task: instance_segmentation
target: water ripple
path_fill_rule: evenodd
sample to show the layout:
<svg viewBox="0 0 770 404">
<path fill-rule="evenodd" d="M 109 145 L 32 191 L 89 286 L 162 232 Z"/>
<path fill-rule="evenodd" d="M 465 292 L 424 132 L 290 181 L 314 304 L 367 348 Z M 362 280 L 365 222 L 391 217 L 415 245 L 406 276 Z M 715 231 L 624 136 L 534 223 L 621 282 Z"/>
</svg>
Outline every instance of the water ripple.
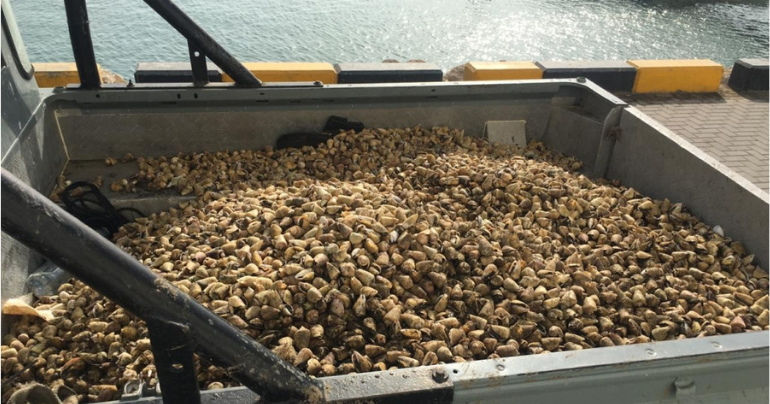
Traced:
<svg viewBox="0 0 770 404">
<path fill-rule="evenodd" d="M 177 0 L 178 4 L 215 38 L 240 60 L 288 61 L 371 62 L 389 58 L 401 60 L 423 59 L 436 63 L 445 70 L 469 60 L 562 60 L 652 58 L 710 58 L 729 66 L 738 57 L 768 57 L 768 3 L 763 1 L 630 0 L 626 1 L 602 0 L 420 0 L 326 0 L 230 0 L 223 2 L 200 0 Z M 88 4 L 96 55 L 100 65 L 130 77 L 138 61 L 187 61 L 186 41 L 141 1 L 90 0 Z M 39 62 L 72 60 L 62 0 L 11 0 L 30 58 Z"/>
</svg>

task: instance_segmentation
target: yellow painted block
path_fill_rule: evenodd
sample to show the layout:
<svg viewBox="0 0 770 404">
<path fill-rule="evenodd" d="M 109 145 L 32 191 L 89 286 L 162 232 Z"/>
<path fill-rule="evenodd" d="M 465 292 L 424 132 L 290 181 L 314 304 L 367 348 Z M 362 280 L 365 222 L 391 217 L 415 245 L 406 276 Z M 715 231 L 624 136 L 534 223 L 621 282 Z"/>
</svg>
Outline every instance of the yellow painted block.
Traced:
<svg viewBox="0 0 770 404">
<path fill-rule="evenodd" d="M 637 72 L 632 93 L 663 93 L 680 91 L 698 93 L 717 92 L 722 79 L 724 68 L 721 64 L 707 59 L 695 59 L 691 60 L 627 60 L 629 64 L 637 68 Z"/>
<path fill-rule="evenodd" d="M 52 63 L 33 63 L 34 71 L 34 75 L 39 88 L 63 86 L 70 84 L 79 84 L 80 82 L 77 67 L 74 62 L 56 62 Z M 97 65 L 99 72 L 101 81 L 101 67 Z"/>
<path fill-rule="evenodd" d="M 326 84 L 333 84 L 337 83 L 337 73 L 332 64 L 323 62 L 245 62 L 242 64 L 259 79 L 264 82 L 309 82 L 320 81 Z M 233 82 L 234 80 L 227 74 L 222 72 L 222 82 Z"/>
<path fill-rule="evenodd" d="M 522 61 L 518 62 L 470 62 L 465 65 L 464 76 L 464 81 L 479 80 L 516 80 L 541 79 L 543 75 L 542 71 L 535 63 L 527 61 Z"/>
</svg>

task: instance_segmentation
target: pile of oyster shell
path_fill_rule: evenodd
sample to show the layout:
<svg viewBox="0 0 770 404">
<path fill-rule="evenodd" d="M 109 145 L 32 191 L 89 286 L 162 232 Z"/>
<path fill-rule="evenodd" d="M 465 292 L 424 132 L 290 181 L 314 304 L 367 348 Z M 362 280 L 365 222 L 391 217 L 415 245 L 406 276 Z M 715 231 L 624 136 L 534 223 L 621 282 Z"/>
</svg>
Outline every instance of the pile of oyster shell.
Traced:
<svg viewBox="0 0 770 404">
<path fill-rule="evenodd" d="M 581 162 L 549 151 L 536 142 L 523 149 L 465 137 L 461 129 L 413 128 L 342 133 L 322 145 L 302 149 L 222 152 L 135 159 L 139 173 L 110 185 L 116 191 L 173 189 L 192 198 L 176 207 L 126 225 L 113 237 L 116 244 L 196 300 L 313 377 L 658 341 L 768 329 L 768 277 L 741 245 L 701 222 L 679 203 L 647 198 L 633 190 L 580 175 Z M 2 376 L 13 385 L 30 380 L 73 388 L 82 400 L 100 401 L 116 398 L 126 381 L 137 378 L 157 383 L 146 324 L 75 279 L 59 288 L 59 295 L 41 298 L 34 306 L 53 311 L 57 318 L 48 322 L 27 315 L 14 325 L 2 348 Z M 203 389 L 235 385 L 224 369 L 198 361 L 198 378 Z"/>
</svg>

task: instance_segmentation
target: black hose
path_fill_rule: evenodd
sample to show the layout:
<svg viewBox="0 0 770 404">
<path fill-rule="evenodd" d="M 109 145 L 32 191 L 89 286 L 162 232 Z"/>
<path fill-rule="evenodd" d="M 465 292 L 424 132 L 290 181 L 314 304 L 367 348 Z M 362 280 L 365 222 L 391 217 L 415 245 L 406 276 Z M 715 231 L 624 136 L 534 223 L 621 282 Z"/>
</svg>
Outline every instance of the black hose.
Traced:
<svg viewBox="0 0 770 404">
<path fill-rule="evenodd" d="M 73 183 L 63 190 L 61 196 L 61 200 L 64 205 L 65 210 L 93 229 L 99 231 L 105 228 L 108 237 L 117 232 L 120 227 L 128 223 L 132 220 L 124 215 L 123 212 L 132 212 L 141 217 L 145 215 L 138 210 L 131 207 L 116 209 L 94 184 L 87 182 L 81 181 Z"/>
</svg>

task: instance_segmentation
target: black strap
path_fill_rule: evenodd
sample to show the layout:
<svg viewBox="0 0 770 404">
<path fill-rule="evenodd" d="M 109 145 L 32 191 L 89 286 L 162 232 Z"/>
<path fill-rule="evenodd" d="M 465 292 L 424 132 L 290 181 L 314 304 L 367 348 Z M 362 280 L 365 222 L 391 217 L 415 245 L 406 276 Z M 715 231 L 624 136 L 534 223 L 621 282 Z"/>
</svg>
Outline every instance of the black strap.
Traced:
<svg viewBox="0 0 770 404">
<path fill-rule="evenodd" d="M 74 216 L 93 229 L 98 231 L 105 228 L 109 236 L 117 232 L 120 227 L 132 221 L 122 213 L 130 211 L 140 216 L 145 215 L 141 212 L 131 207 L 116 209 L 94 184 L 82 181 L 72 183 L 61 193 L 61 199 L 66 211 Z M 81 188 L 86 188 L 80 193 L 75 195 L 74 191 Z"/>
</svg>

